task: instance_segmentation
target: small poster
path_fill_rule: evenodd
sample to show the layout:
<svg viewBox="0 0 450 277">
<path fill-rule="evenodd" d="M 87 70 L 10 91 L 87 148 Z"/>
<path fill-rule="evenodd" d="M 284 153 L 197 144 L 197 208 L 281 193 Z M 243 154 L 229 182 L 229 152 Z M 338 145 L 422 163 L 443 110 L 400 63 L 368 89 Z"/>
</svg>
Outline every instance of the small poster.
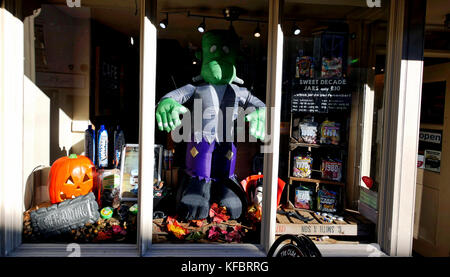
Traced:
<svg viewBox="0 0 450 277">
<path fill-rule="evenodd" d="M 336 112 L 346 112 L 350 111 L 351 105 L 351 93 L 348 88 L 348 84 L 346 78 L 340 78 L 336 79 L 299 79 L 296 83 L 291 100 L 291 112 L 323 113 Z"/>
<path fill-rule="evenodd" d="M 139 160 L 139 144 L 126 144 L 123 150 L 122 155 L 123 159 L 121 165 L 121 188 L 120 197 L 122 201 L 137 201 L 138 194 Z"/>
<path fill-rule="evenodd" d="M 425 151 L 425 166 L 424 164 L 425 169 L 439 173 L 440 171 L 441 151 L 430 150 L 428 149 L 426 150 Z"/>
<path fill-rule="evenodd" d="M 121 183 L 120 195 L 121 201 L 137 201 L 138 197 L 139 183 L 139 144 L 126 144 L 122 152 L 121 171 L 120 175 Z M 157 145 L 157 143 L 154 147 L 154 160 L 155 158 L 154 167 L 154 180 L 153 185 L 157 184 L 161 181 L 162 161 L 162 156 L 163 149 L 162 145 Z"/>
<path fill-rule="evenodd" d="M 418 154 L 418 158 L 417 165 L 418 168 L 424 169 L 424 155 Z"/>
<path fill-rule="evenodd" d="M 442 130 L 420 129 L 419 137 L 418 158 L 418 167 L 422 166 L 426 170 L 428 170 L 436 172 L 440 172 L 440 166 L 442 146 Z M 420 160 L 421 156 L 422 154 L 422 160 Z"/>
</svg>

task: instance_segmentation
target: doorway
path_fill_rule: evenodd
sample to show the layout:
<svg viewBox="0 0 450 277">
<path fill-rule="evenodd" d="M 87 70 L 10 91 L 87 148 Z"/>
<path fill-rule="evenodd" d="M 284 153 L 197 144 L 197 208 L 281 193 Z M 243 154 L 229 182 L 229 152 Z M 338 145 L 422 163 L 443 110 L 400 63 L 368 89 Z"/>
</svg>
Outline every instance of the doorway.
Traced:
<svg viewBox="0 0 450 277">
<path fill-rule="evenodd" d="M 426 59 L 425 63 L 423 79 L 422 106 L 420 129 L 418 167 L 416 191 L 415 221 L 414 228 L 414 238 L 413 245 L 414 251 L 423 256 L 448 256 L 450 248 L 450 237 L 448 233 L 450 221 L 450 203 L 446 200 L 450 195 L 450 190 L 448 186 L 448 181 L 450 177 L 450 165 L 448 160 L 450 152 L 450 145 L 448 141 L 450 134 L 450 127 L 448 119 L 450 112 L 450 59 Z"/>
</svg>

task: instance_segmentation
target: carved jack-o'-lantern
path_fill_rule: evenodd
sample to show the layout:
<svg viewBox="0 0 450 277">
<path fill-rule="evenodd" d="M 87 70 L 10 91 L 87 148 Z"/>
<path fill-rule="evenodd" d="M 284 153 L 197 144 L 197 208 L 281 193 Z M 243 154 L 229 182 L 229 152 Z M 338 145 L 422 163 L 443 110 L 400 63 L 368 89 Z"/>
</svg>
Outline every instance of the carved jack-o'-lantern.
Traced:
<svg viewBox="0 0 450 277">
<path fill-rule="evenodd" d="M 71 199 L 83 195 L 85 195 L 94 190 L 94 184 L 93 179 L 95 168 L 91 160 L 84 156 L 77 156 L 76 154 L 72 154 L 68 157 L 64 157 L 60 158 L 54 162 L 51 168 L 49 176 L 49 191 L 50 199 L 53 204 L 61 202 L 67 199 Z"/>
</svg>

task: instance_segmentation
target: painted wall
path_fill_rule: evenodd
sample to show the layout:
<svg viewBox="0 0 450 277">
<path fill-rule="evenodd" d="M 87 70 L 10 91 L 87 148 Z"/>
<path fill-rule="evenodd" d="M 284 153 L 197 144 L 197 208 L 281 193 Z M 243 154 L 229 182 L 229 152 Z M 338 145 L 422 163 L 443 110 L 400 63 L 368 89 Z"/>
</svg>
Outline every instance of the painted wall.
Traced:
<svg viewBox="0 0 450 277">
<path fill-rule="evenodd" d="M 40 12 L 33 18 L 29 17 L 24 21 L 25 65 L 24 92 L 24 169 L 23 173 L 25 209 L 29 208 L 33 201 L 40 202 L 48 200 L 47 180 L 48 169 L 55 160 L 70 153 L 83 154 L 84 150 L 84 131 L 87 127 L 89 120 L 90 42 L 90 10 L 86 8 L 77 9 L 76 14 L 68 8 L 63 6 L 42 5 Z"/>
</svg>

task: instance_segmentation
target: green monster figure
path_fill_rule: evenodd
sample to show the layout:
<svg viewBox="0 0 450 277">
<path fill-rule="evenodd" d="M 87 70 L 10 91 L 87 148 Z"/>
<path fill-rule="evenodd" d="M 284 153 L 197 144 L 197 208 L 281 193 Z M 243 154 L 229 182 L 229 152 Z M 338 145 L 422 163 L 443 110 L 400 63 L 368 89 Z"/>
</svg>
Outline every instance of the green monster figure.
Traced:
<svg viewBox="0 0 450 277">
<path fill-rule="evenodd" d="M 202 128 L 198 130 L 192 128 L 192 141 L 187 143 L 186 160 L 186 173 L 190 176 L 180 189 L 177 196 L 177 209 L 180 216 L 189 220 L 194 219 L 203 219 L 209 216 L 210 201 L 226 207 L 232 219 L 239 218 L 244 207 L 242 197 L 238 196 L 242 190 L 234 175 L 236 160 L 236 148 L 233 142 L 226 141 L 220 137 L 221 132 L 225 138 L 233 137 L 233 123 L 238 116 L 238 107 L 246 108 L 250 107 L 256 109 L 246 116 L 246 121 L 250 122 L 250 134 L 260 140 L 264 140 L 265 128 L 265 105 L 245 88 L 232 84 L 232 82 L 238 80 L 235 67 L 239 46 L 239 40 L 235 32 L 223 30 L 214 30 L 205 33 L 202 38 L 202 51 L 199 57 L 202 61 L 201 76 L 206 83 L 198 86 L 187 85 L 166 94 L 159 103 L 156 112 L 156 117 L 159 129 L 169 132 L 173 130 L 181 124 L 180 115 L 186 113 L 188 109 L 181 105 L 194 96 L 194 108 L 198 102 L 201 109 L 202 115 L 194 114 L 192 119 L 202 121 Z M 226 115 L 231 109 L 232 117 Z M 197 126 L 194 122 L 191 126 Z M 219 114 L 223 115 L 222 119 Z"/>
</svg>

